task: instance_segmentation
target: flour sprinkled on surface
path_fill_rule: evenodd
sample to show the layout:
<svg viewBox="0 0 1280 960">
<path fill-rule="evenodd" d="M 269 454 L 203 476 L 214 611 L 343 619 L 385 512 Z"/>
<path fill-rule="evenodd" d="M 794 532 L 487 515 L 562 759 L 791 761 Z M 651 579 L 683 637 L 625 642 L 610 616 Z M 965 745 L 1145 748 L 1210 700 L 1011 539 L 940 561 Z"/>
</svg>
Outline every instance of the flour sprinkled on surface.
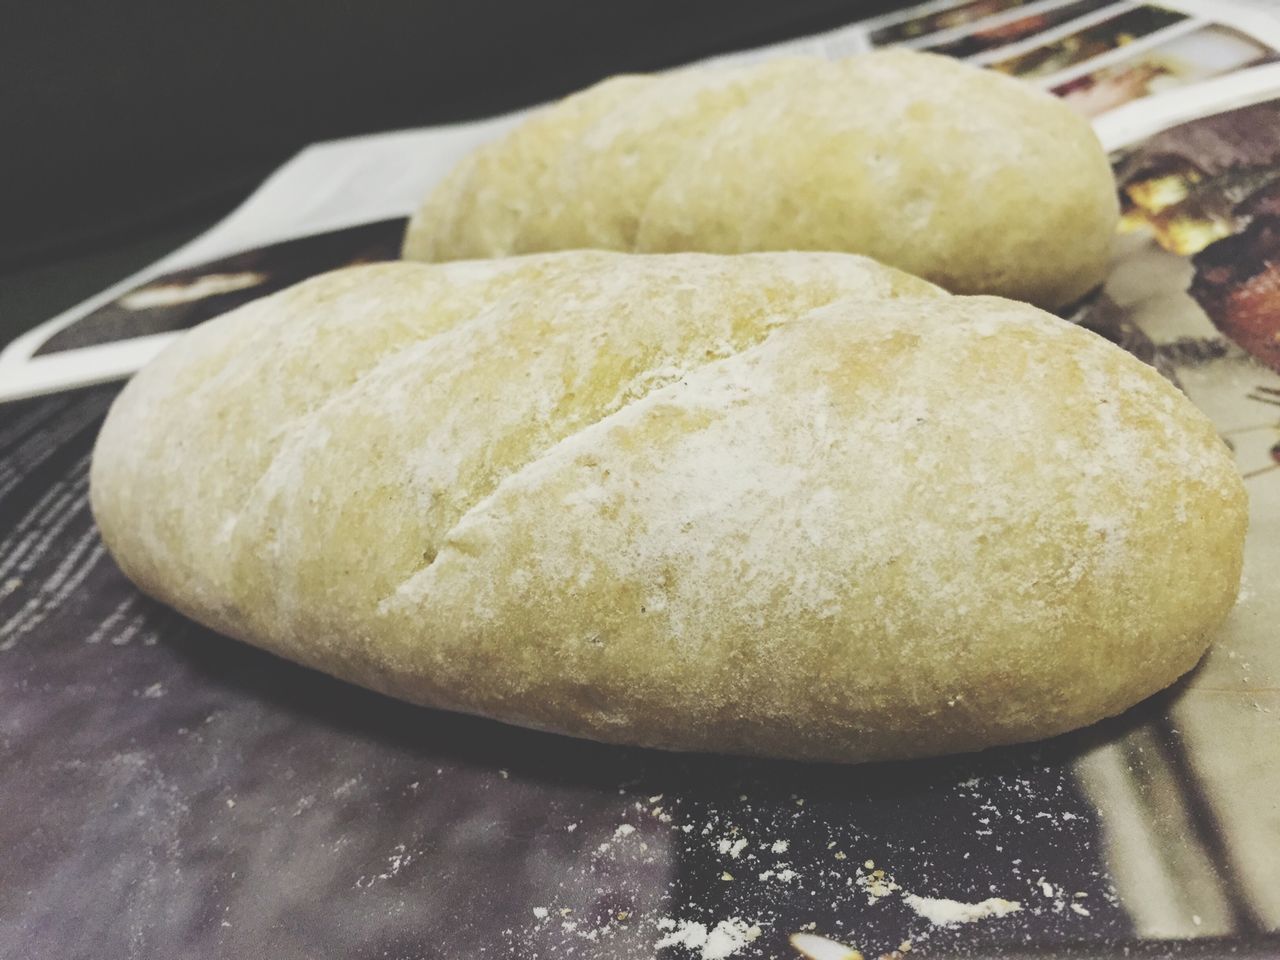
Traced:
<svg viewBox="0 0 1280 960">
<path fill-rule="evenodd" d="M 969 903 L 948 899 L 923 897 L 908 893 L 903 899 L 916 913 L 938 926 L 950 926 L 963 923 L 969 923 L 989 918 L 1006 916 L 1022 910 L 1021 902 L 994 897 L 975 903 Z"/>
<path fill-rule="evenodd" d="M 700 960 L 725 960 L 759 937 L 761 931 L 759 926 L 735 917 L 720 921 L 709 930 L 705 924 L 695 921 L 677 921 L 671 918 L 660 919 L 656 924 L 658 929 L 668 931 L 655 945 L 655 950 L 676 946 L 683 947 L 690 951 L 695 951 Z"/>
</svg>

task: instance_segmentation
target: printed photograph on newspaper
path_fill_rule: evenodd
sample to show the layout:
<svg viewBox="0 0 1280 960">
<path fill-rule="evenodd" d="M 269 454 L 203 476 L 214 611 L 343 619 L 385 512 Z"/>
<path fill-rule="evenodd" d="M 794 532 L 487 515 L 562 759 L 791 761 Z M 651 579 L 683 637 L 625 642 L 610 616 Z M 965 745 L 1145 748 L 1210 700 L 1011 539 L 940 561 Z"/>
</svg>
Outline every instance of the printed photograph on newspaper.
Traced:
<svg viewBox="0 0 1280 960">
<path fill-rule="evenodd" d="M 1047 77 L 1186 22 L 1189 18 L 1183 14 L 1157 6 L 1143 6 L 1121 12 L 1069 34 L 1055 38 L 1024 52 L 988 63 L 993 70 L 1026 79 L 1035 79 Z"/>
<path fill-rule="evenodd" d="M 52 334 L 32 354 L 37 357 L 141 337 L 178 332 L 322 272 L 356 264 L 397 259 L 406 221 L 398 218 L 272 244 L 189 268 L 158 276 L 90 312 Z"/>
<path fill-rule="evenodd" d="M 1135 53 L 1129 58 L 1103 66 L 1053 87 L 1052 91 L 1086 116 L 1093 117 L 1133 101 L 1246 68 L 1276 62 L 1280 57 L 1275 49 L 1240 31 L 1217 24 L 1210 24 Z"/>
<path fill-rule="evenodd" d="M 1075 0 L 1064 5 L 1030 12 L 1018 7 L 1012 11 L 1013 19 L 1005 17 L 988 17 L 970 31 L 952 40 L 927 39 L 917 47 L 930 52 L 962 58 L 973 57 L 1029 38 L 1097 11 L 1114 7 L 1114 0 Z"/>
</svg>

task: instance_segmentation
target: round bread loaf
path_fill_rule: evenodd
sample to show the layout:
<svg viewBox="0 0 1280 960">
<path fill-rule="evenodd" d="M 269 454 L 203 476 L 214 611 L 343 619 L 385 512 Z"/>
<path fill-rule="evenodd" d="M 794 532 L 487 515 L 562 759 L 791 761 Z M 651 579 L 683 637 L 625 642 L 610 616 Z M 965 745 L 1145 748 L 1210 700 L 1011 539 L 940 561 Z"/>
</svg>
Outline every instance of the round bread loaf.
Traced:
<svg viewBox="0 0 1280 960">
<path fill-rule="evenodd" d="M 700 251 L 835 250 L 869 255 L 960 293 L 992 293 L 1057 309 L 1101 284 L 1119 211 L 1107 158 L 1087 121 L 1056 98 L 1017 80 L 934 55 L 892 49 L 839 61 L 792 59 L 734 68 L 692 68 L 663 75 L 615 77 L 537 113 L 503 138 L 471 154 L 435 189 L 412 219 L 405 238 L 404 257 L 432 261 L 580 248 L 648 252 Z"/>
<path fill-rule="evenodd" d="M 1171 682 L 1195 663 L 1237 595 L 1246 512 L 1243 488 L 1230 454 L 1207 419 L 1155 372 L 1097 336 L 1021 303 L 945 296 L 924 282 L 840 253 L 639 257 L 571 252 L 496 262 L 370 265 L 321 276 L 199 326 L 139 374 L 115 402 L 94 451 L 93 510 L 113 556 L 143 589 L 213 628 L 365 686 L 414 701 L 580 736 L 657 747 L 847 761 L 935 754 L 1045 737 L 1113 714 Z"/>
</svg>

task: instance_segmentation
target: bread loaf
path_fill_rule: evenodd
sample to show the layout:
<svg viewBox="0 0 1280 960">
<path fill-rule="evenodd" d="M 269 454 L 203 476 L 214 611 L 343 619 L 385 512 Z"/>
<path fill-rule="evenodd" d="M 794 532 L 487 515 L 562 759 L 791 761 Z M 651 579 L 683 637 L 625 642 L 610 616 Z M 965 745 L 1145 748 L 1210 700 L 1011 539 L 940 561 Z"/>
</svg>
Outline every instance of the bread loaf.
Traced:
<svg viewBox="0 0 1280 960">
<path fill-rule="evenodd" d="M 215 629 L 344 678 L 411 701 L 616 743 L 844 761 L 937 754 L 1044 737 L 1117 713 L 1194 665 L 1237 594 L 1245 519 L 1244 492 L 1230 455 L 1207 419 L 1155 372 L 1100 338 L 1021 303 L 945 296 L 924 282 L 840 253 L 638 257 L 590 252 L 438 265 L 401 263 L 352 268 L 316 278 L 201 325 L 136 376 L 110 410 L 92 466 L 92 505 L 110 552 L 141 588 Z"/>
<path fill-rule="evenodd" d="M 1108 161 L 1088 123 L 1056 98 L 1014 79 L 933 55 L 893 49 L 840 61 L 801 58 L 733 68 L 691 68 L 663 75 L 613 78 L 539 112 L 504 138 L 469 155 L 430 195 L 411 221 L 404 243 L 405 258 L 433 261 L 579 248 L 601 248 L 635 252 L 829 250 L 866 254 L 935 282 L 955 293 L 993 293 L 1057 309 L 1101 284 L 1119 211 Z"/>
</svg>

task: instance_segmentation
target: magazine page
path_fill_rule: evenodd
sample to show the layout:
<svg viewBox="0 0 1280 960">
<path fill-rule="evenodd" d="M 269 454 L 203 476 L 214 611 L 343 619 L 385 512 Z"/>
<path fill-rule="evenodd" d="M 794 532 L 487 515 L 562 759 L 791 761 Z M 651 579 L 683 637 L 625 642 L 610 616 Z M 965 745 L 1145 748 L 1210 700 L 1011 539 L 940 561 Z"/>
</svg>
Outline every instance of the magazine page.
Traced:
<svg viewBox="0 0 1280 960">
<path fill-rule="evenodd" d="M 184 328 L 311 275 L 351 263 L 396 257 L 406 215 L 464 154 L 518 123 L 527 111 L 479 122 L 351 139 L 309 147 L 269 178 L 240 208 L 206 234 L 148 268 L 16 339 L 0 355 L 0 402 L 125 377 L 138 369 Z M 1106 149 L 1115 150 L 1185 120 L 1266 99 L 1280 90 L 1280 19 L 1247 5 L 1174 0 L 1152 3 L 1111 0 L 943 0 L 800 39 L 708 59 L 709 64 L 733 64 L 803 54 L 838 58 L 896 44 L 960 58 L 1046 88 L 1092 119 Z"/>
</svg>

